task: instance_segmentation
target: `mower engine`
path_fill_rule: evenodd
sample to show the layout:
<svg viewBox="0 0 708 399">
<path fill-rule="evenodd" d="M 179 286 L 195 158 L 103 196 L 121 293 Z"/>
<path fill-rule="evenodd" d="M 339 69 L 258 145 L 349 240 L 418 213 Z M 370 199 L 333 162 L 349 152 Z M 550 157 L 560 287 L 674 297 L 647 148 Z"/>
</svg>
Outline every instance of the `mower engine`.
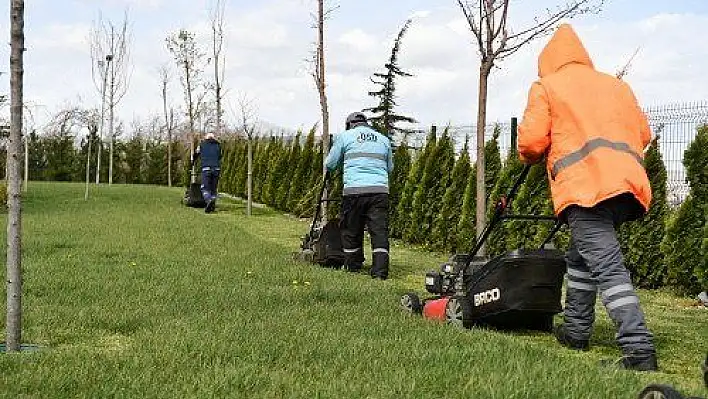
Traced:
<svg viewBox="0 0 708 399">
<path fill-rule="evenodd" d="M 425 282 L 425 287 L 428 292 L 435 295 L 444 296 L 449 296 L 454 295 L 456 283 L 459 279 L 459 273 L 455 273 L 455 265 L 451 262 L 447 262 L 442 265 L 439 271 L 432 270 L 426 273 Z"/>
<path fill-rule="evenodd" d="M 401 303 L 404 308 L 413 313 L 422 313 L 425 318 L 444 321 L 446 320 L 446 316 L 445 312 L 450 299 L 456 296 L 464 296 L 464 277 L 465 273 L 471 272 L 482 266 L 488 259 L 475 257 L 466 272 L 465 267 L 469 257 L 467 254 L 456 254 L 449 261 L 441 265 L 439 270 L 433 270 L 426 273 L 425 282 L 425 287 L 428 293 L 435 295 L 434 297 L 421 301 L 417 294 L 411 292 L 404 295 L 401 299 Z"/>
</svg>

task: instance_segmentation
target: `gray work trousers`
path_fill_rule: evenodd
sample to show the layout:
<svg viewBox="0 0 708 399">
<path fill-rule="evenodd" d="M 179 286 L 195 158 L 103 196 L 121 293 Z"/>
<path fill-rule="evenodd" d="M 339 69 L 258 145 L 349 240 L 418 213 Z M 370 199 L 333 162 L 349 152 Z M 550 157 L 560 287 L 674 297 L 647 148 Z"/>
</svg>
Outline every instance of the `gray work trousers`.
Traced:
<svg viewBox="0 0 708 399">
<path fill-rule="evenodd" d="M 592 208 L 584 208 L 576 206 L 568 208 L 564 214 L 567 219 L 571 233 L 571 245 L 566 256 L 568 282 L 564 314 L 566 333 L 572 338 L 580 340 L 589 340 L 595 316 L 594 311 L 598 288 L 604 305 L 617 330 L 616 339 L 625 354 L 655 352 L 652 335 L 645 324 L 645 318 L 631 282 L 630 274 L 624 265 L 621 251 L 615 229 L 632 213 L 628 207 L 630 203 L 626 198 L 607 200 Z"/>
</svg>

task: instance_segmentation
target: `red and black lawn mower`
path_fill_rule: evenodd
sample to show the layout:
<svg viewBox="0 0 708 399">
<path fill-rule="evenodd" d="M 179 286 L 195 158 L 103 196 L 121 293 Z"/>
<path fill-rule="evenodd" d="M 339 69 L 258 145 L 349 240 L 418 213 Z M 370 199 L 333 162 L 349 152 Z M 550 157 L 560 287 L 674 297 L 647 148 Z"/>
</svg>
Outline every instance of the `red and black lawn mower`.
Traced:
<svg viewBox="0 0 708 399">
<path fill-rule="evenodd" d="M 562 311 L 561 292 L 566 266 L 563 253 L 551 247 L 551 240 L 563 225 L 555 216 L 533 215 L 510 215 L 507 211 L 520 186 L 530 172 L 530 166 L 526 166 L 506 196 L 501 198 L 496 205 L 494 214 L 469 253 L 455 255 L 438 269 L 427 273 L 425 279 L 425 289 L 434 296 L 423 300 L 414 292 L 402 295 L 401 304 L 406 311 L 416 314 L 422 314 L 425 318 L 442 321 L 467 328 L 478 325 L 504 330 L 532 330 L 551 331 L 553 327 L 553 317 Z M 518 249 L 490 259 L 477 256 L 479 250 L 497 225 L 508 220 L 521 220 L 531 222 L 556 222 L 554 227 L 539 249 Z"/>
</svg>

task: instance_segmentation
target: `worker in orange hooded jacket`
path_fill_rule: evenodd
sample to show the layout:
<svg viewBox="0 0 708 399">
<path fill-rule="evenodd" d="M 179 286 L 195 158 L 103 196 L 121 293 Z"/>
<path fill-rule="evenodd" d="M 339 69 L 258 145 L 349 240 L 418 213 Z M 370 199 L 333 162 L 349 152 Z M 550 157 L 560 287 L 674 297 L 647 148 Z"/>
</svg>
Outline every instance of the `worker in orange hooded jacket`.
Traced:
<svg viewBox="0 0 708 399">
<path fill-rule="evenodd" d="M 617 327 L 617 341 L 624 354 L 621 367 L 642 371 L 657 370 L 657 363 L 652 334 L 648 330 L 641 307 L 624 264 L 615 229 L 622 223 L 639 218 L 647 212 L 651 199 L 651 189 L 643 164 L 644 150 L 652 137 L 646 118 L 629 86 L 616 77 L 596 71 L 586 49 L 569 24 L 562 24 L 540 54 L 538 66 L 540 79 L 533 83 L 522 122 L 519 127 L 518 149 L 521 160 L 526 163 L 546 161 L 555 213 L 569 224 L 571 235 L 571 245 L 566 256 L 568 279 L 564 323 L 556 327 L 555 334 L 560 343 L 570 348 L 584 350 L 588 348 L 594 320 L 594 310 L 598 289 L 607 312 Z"/>
</svg>

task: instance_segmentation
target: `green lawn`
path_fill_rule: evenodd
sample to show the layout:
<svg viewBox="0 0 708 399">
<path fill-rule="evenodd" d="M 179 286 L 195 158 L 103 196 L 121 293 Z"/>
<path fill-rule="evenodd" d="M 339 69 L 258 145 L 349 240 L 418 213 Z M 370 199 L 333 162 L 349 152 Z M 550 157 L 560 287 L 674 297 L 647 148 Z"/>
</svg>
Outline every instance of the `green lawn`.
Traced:
<svg viewBox="0 0 708 399">
<path fill-rule="evenodd" d="M 83 202 L 83 184 L 31 183 L 24 204 L 24 342 L 44 346 L 40 352 L 0 355 L 0 397 L 75 398 L 204 398 L 208 397 L 289 398 L 634 398 L 644 385 L 655 382 L 674 384 L 686 393 L 705 395 L 698 365 L 708 353 L 708 311 L 694 306 L 694 301 L 662 292 L 640 292 L 649 324 L 656 337 L 662 373 L 642 374 L 599 367 L 599 360 L 617 358 L 620 353 L 613 343 L 614 331 L 601 308 L 591 352 L 579 353 L 564 350 L 547 334 L 506 334 L 482 330 L 463 330 L 406 315 L 397 307 L 401 293 L 412 289 L 423 293 L 423 271 L 434 268 L 446 257 L 398 245 L 393 246 L 392 279 L 384 282 L 295 262 L 290 259 L 309 223 L 256 207 L 253 218 L 246 217 L 241 203 L 221 201 L 217 213 L 211 215 L 179 205 L 183 189 L 123 186 L 93 188 L 90 201 Z"/>
</svg>

